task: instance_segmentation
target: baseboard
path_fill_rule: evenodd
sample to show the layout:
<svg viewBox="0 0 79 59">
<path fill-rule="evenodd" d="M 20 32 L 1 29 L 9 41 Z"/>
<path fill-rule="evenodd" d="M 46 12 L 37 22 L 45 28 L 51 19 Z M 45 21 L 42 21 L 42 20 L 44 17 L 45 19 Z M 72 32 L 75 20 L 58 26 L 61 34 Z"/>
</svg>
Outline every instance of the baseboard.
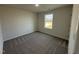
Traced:
<svg viewBox="0 0 79 59">
<path fill-rule="evenodd" d="M 55 36 L 50 34 L 39 31 L 36 31 L 26 34 L 14 37 L 14 38 L 6 40 L 3 42 L 8 41 L 14 39 L 15 39 L 22 36 L 31 34 L 35 32 L 38 32 L 48 35 L 61 39 L 68 41 L 68 40 Z"/>
<path fill-rule="evenodd" d="M 15 39 L 22 36 L 31 34 L 32 33 L 37 32 L 36 31 L 26 34 L 20 35 L 10 39 L 6 40 L 4 40 L 4 42 L 7 41 L 14 39 Z"/>
<path fill-rule="evenodd" d="M 68 41 L 67 39 L 61 38 L 50 34 L 39 31 L 36 32 L 38 32 L 46 34 L 57 38 L 62 39 Z"/>
</svg>

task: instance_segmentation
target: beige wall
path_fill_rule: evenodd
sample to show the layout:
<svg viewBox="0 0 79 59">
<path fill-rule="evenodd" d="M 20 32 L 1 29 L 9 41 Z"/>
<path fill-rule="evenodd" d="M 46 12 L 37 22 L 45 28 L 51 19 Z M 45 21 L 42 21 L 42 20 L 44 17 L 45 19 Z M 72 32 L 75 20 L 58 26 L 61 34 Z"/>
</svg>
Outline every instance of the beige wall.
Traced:
<svg viewBox="0 0 79 59">
<path fill-rule="evenodd" d="M 2 27 L 3 37 L 4 41 L 14 38 L 18 36 L 19 36 L 30 33 L 36 31 L 36 14 L 34 14 L 34 13 L 23 10 L 15 8 L 8 7 L 2 6 L 1 8 L 0 6 L 0 11 L 2 14 Z"/>
<path fill-rule="evenodd" d="M 2 32 L 1 21 L 1 14 L 0 16 L 0 54 L 2 54 L 3 50 L 3 41 Z"/>
<path fill-rule="evenodd" d="M 71 20 L 72 10 L 72 6 L 66 6 L 64 7 L 58 8 L 52 11 L 44 12 L 38 14 L 38 22 L 39 26 L 38 24 L 38 30 L 42 32 L 56 36 L 64 39 L 68 40 L 70 27 Z M 52 30 L 51 30 L 44 28 L 44 15 L 46 14 L 50 14 L 51 12 L 54 16 L 53 21 L 54 19 L 53 24 L 54 22 L 53 26 L 54 25 Z"/>
<path fill-rule="evenodd" d="M 79 16 L 78 18 L 79 14 L 79 5 L 75 4 L 73 7 L 73 13 L 72 17 L 71 28 L 69 41 L 68 53 L 72 54 L 73 53 L 79 53 L 79 18 L 78 20 Z"/>
<path fill-rule="evenodd" d="M 75 52 L 73 53 L 79 54 L 79 22 L 78 24 L 78 29 L 77 36 L 75 48 Z"/>
</svg>

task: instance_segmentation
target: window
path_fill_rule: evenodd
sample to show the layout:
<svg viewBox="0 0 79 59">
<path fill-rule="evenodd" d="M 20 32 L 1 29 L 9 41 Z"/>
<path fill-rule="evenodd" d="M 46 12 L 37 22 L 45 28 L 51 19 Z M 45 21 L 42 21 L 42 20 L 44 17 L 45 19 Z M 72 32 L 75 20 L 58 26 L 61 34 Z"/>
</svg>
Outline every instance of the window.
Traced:
<svg viewBox="0 0 79 59">
<path fill-rule="evenodd" d="M 48 29 L 52 29 L 53 25 L 52 27 L 53 23 L 53 14 L 46 14 L 45 17 L 44 27 Z"/>
</svg>

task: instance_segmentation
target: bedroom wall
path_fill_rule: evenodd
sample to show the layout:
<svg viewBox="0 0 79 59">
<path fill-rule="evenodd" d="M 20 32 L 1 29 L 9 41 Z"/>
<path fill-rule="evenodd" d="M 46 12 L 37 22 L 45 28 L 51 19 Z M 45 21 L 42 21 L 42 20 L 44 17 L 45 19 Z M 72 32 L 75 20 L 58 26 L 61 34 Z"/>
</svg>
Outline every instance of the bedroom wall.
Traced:
<svg viewBox="0 0 79 59">
<path fill-rule="evenodd" d="M 1 14 L 0 16 L 0 54 L 4 53 L 3 52 L 3 39 L 2 32 L 1 21 Z"/>
<path fill-rule="evenodd" d="M 79 53 L 79 5 L 78 4 L 74 4 L 73 7 L 72 19 L 71 23 L 70 36 L 69 40 L 68 53 L 71 54 L 75 53 Z"/>
<path fill-rule="evenodd" d="M 22 35 L 31 33 L 35 31 L 36 31 L 36 14 L 25 10 L 14 8 L 2 6 L 0 6 L 0 10 L 2 15 L 2 29 L 3 37 L 4 41 L 17 37 Z"/>
<path fill-rule="evenodd" d="M 54 36 L 68 40 L 69 36 L 70 26 L 71 21 L 72 9 L 72 5 L 68 5 L 70 6 L 66 6 L 59 8 L 58 8 L 52 11 L 50 11 L 38 13 L 38 25 L 39 23 L 38 27 L 38 31 L 49 34 Z M 53 14 L 54 15 L 53 20 L 53 29 L 48 29 L 44 28 L 44 15 L 46 14 Z"/>
</svg>

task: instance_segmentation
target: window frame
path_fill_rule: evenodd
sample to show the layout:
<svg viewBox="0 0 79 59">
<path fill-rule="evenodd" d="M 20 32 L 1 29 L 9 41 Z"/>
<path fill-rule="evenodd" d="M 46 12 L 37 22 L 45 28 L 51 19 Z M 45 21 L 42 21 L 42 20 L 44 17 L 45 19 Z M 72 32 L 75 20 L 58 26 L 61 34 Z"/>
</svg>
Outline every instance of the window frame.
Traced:
<svg viewBox="0 0 79 59">
<path fill-rule="evenodd" d="M 44 28 L 47 29 L 53 29 L 53 14 L 51 13 L 49 14 L 45 14 L 44 17 Z M 52 23 L 51 27 L 46 27 L 46 17 L 47 15 L 50 16 L 52 15 L 51 20 L 48 20 L 52 22 L 51 25 Z"/>
</svg>

